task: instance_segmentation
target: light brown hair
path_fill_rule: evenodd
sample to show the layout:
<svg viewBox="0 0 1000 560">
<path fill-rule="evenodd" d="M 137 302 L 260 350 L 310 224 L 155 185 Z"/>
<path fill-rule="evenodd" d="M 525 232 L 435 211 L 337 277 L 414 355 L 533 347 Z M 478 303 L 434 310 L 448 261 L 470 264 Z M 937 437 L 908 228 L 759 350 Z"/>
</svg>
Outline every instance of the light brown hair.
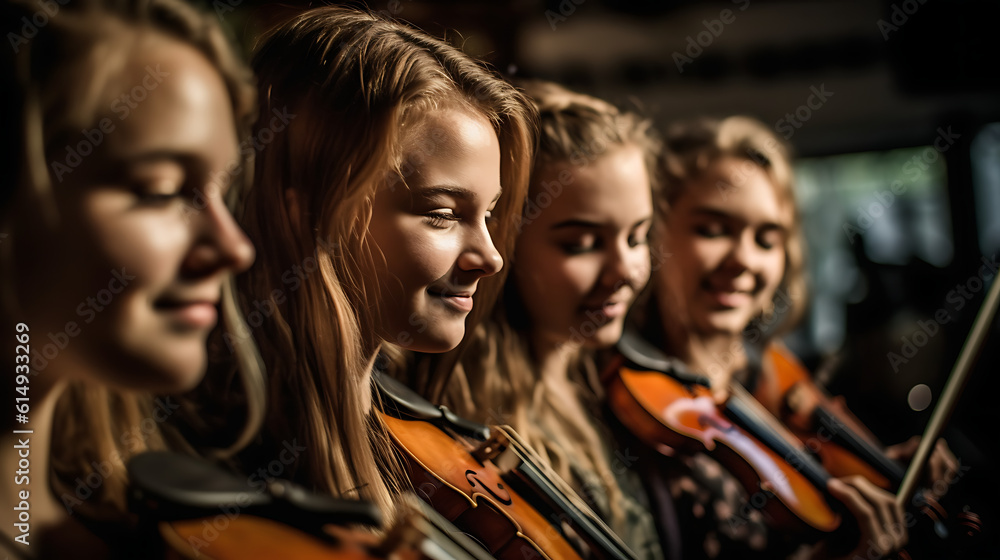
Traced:
<svg viewBox="0 0 1000 560">
<path fill-rule="evenodd" d="M 441 40 L 372 13 L 330 6 L 308 10 L 276 28 L 261 41 L 252 62 L 260 81 L 262 127 L 275 109 L 296 115 L 263 149 L 257 161 L 257 182 L 247 201 L 243 224 L 258 250 L 257 263 L 240 281 L 245 306 L 268 309 L 268 317 L 255 329 L 270 376 L 270 393 L 275 403 L 268 422 L 271 445 L 296 437 L 307 448 L 300 463 L 291 467 L 293 478 L 329 493 L 371 499 L 391 515 L 393 490 L 399 485 L 381 427 L 371 412 L 370 358 L 382 343 L 375 332 L 379 309 L 374 273 L 381 252 L 367 237 L 374 196 L 381 187 L 404 185 L 411 170 L 403 152 L 407 130 L 432 109 L 460 107 L 487 118 L 498 136 L 501 153 L 500 179 L 503 190 L 490 231 L 502 256 L 515 234 L 517 219 L 527 188 L 534 137 L 534 114 L 521 94 L 488 69 Z M 491 278 L 481 280 L 474 309 L 488 306 L 501 281 Z M 296 267 L 310 269 L 310 274 L 296 275 Z"/>
</svg>

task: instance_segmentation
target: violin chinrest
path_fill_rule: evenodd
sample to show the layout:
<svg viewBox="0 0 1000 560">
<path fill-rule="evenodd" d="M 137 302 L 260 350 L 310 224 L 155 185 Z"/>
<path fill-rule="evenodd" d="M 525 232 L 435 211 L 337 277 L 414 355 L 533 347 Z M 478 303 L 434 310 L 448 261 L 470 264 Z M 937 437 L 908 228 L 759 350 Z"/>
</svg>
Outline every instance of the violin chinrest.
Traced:
<svg viewBox="0 0 1000 560">
<path fill-rule="evenodd" d="M 616 346 L 620 354 L 628 361 L 642 369 L 664 373 L 684 382 L 709 387 L 710 383 L 707 377 L 694 373 L 681 361 L 667 356 L 658 348 L 646 340 L 632 329 L 626 328 Z"/>
<path fill-rule="evenodd" d="M 273 480 L 264 485 L 251 483 L 248 478 L 234 475 L 204 460 L 175 453 L 158 451 L 140 454 L 129 461 L 128 466 L 131 487 L 130 498 L 139 510 L 161 521 L 183 520 L 218 514 L 223 507 L 236 508 L 241 512 L 279 521 L 320 534 L 324 524 L 382 526 L 382 514 L 373 504 L 364 501 L 346 500 L 312 493 L 285 480 Z"/>
</svg>

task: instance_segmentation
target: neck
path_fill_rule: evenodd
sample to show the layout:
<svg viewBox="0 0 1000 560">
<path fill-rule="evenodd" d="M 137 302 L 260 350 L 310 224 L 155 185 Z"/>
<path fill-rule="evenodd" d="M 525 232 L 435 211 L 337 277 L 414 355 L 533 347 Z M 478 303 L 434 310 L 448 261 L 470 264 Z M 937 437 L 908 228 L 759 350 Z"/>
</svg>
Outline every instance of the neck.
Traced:
<svg viewBox="0 0 1000 560">
<path fill-rule="evenodd" d="M 746 367 L 747 359 L 742 338 L 739 333 L 717 333 L 707 334 L 691 333 L 687 338 L 686 343 L 678 353 L 680 358 L 697 371 L 709 377 L 714 387 L 726 387 L 736 372 Z"/>
<path fill-rule="evenodd" d="M 560 383 L 568 381 L 569 366 L 581 350 L 581 345 L 565 341 L 554 340 L 543 334 L 536 333 L 531 340 L 532 351 L 534 360 L 538 367 L 538 372 L 542 381 L 548 383 Z"/>
</svg>

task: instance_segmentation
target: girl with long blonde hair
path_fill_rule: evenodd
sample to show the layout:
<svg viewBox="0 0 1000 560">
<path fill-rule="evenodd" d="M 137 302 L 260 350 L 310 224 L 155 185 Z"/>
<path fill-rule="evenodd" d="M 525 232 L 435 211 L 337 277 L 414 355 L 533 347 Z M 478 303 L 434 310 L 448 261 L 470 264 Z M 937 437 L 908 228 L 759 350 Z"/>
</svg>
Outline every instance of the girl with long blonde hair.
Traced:
<svg viewBox="0 0 1000 560">
<path fill-rule="evenodd" d="M 652 192 L 658 187 L 657 170 L 659 142 L 650 122 L 598 99 L 570 91 L 549 82 L 527 82 L 523 85 L 540 113 L 541 136 L 510 272 L 500 301 L 468 342 L 453 372 L 450 364 L 419 367 L 410 374 L 410 384 L 436 402 L 441 402 L 467 418 L 489 424 L 510 424 L 549 465 L 581 494 L 641 558 L 662 557 L 655 528 L 635 476 L 623 462 L 609 432 L 600 420 L 595 351 L 613 345 L 621 334 L 626 312 L 649 279 L 651 258 L 646 240 L 653 223 Z"/>
<path fill-rule="evenodd" d="M 229 285 L 231 274 L 248 268 L 253 259 L 253 248 L 229 212 L 226 201 L 240 190 L 241 175 L 221 182 L 217 177 L 242 160 L 237 139 L 249 130 L 255 98 L 246 67 L 236 58 L 216 20 L 176 0 L 109 2 L 96 0 L 67 3 L 4 2 L 0 9 L 4 30 L 24 29 L 25 22 L 45 23 L 17 38 L 0 57 L 5 148 L 0 153 L 4 182 L 0 197 L 0 257 L 4 267 L 0 310 L 8 337 L 3 352 L 12 371 L 3 388 L 19 411 L 6 419 L 0 462 L 8 475 L 2 485 L 4 550 L 15 557 L 101 557 L 128 541 L 125 462 L 137 453 L 153 449 L 188 447 L 166 424 L 182 406 L 176 395 L 197 385 L 207 366 L 206 338 L 221 314 L 227 326 L 238 330 L 240 319 Z M 251 419 L 235 447 L 251 438 L 262 415 L 262 383 L 251 346 L 244 344 L 233 349 L 247 381 Z"/>
<path fill-rule="evenodd" d="M 377 355 L 406 349 L 424 352 L 450 351 L 463 339 L 466 324 L 489 307 L 500 283 L 492 279 L 501 269 L 527 187 L 536 118 L 521 94 L 493 73 L 448 44 L 409 27 L 369 13 L 337 7 L 313 8 L 280 25 L 261 40 L 253 60 L 261 97 L 258 135 L 263 145 L 257 161 L 255 186 L 247 199 L 242 223 L 258 249 L 257 263 L 240 281 L 241 295 L 269 373 L 272 407 L 260 459 L 269 460 L 288 442 L 301 447 L 301 455 L 282 474 L 323 492 L 372 500 L 391 518 L 394 492 L 401 486 L 384 431 L 373 411 L 371 373 Z M 288 115 L 288 126 L 265 128 L 277 114 Z"/>
</svg>

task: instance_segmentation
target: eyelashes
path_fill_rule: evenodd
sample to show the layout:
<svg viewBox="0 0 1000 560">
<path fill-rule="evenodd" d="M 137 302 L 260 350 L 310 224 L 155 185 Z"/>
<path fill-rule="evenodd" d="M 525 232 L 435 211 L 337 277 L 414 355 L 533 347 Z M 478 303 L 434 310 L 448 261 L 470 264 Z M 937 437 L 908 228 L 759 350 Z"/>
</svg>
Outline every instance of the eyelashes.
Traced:
<svg viewBox="0 0 1000 560">
<path fill-rule="evenodd" d="M 425 222 L 432 227 L 439 229 L 447 229 L 454 223 L 460 219 L 457 215 L 450 211 L 434 211 L 424 214 Z"/>
<path fill-rule="evenodd" d="M 424 214 L 424 222 L 433 227 L 439 229 L 448 229 L 453 224 L 464 219 L 450 210 L 436 210 Z M 494 217 L 492 211 L 488 211 L 485 215 L 485 223 L 490 224 L 494 221 Z"/>
</svg>

